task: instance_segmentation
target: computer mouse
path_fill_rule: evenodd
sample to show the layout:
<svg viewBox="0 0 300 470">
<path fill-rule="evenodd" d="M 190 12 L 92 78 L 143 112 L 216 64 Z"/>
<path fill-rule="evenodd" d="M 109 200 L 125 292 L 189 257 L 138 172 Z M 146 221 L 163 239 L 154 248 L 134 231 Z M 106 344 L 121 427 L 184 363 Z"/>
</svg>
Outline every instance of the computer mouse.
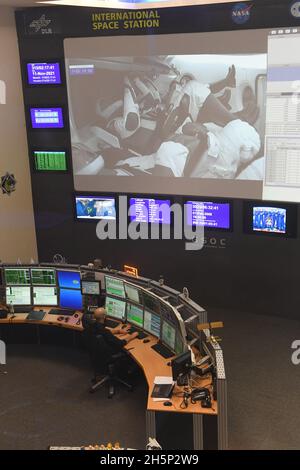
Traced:
<svg viewBox="0 0 300 470">
<path fill-rule="evenodd" d="M 149 339 L 145 339 L 144 338 L 143 343 L 147 343 L 151 341 Z"/>
<path fill-rule="evenodd" d="M 172 406 L 172 402 L 168 401 L 167 401 L 162 404 L 165 406 Z"/>
</svg>

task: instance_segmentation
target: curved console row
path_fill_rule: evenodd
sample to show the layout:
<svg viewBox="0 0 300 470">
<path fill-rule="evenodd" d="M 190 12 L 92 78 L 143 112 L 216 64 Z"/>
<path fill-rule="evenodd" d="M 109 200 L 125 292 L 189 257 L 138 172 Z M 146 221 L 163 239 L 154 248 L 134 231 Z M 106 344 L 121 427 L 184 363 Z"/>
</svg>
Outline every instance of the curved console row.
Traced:
<svg viewBox="0 0 300 470">
<path fill-rule="evenodd" d="M 32 265 L 0 265 L 2 304 L 6 304 L 10 311 L 6 318 L 0 319 L 0 338 L 5 339 L 5 334 L 13 328 L 22 328 L 22 324 L 33 323 L 38 330 L 38 342 L 48 334 L 38 329 L 63 327 L 75 335 L 82 331 L 82 313 L 99 306 L 105 305 L 110 318 L 118 323 L 126 322 L 145 332 L 149 338 L 146 343 L 137 339 L 128 347 L 128 352 L 143 370 L 149 388 L 146 418 L 147 436 L 163 439 L 163 435 L 159 436 L 157 422 L 167 414 L 192 415 L 194 449 L 209 448 L 227 449 L 227 399 L 226 380 L 222 349 L 219 343 L 211 337 L 209 329 L 198 330 L 199 323 L 207 323 L 207 312 L 189 298 L 187 289 L 182 293 L 167 286 L 161 281 L 157 282 L 143 277 L 135 277 L 117 270 L 98 268 L 91 264 L 84 266 L 64 264 L 43 263 Z M 154 401 L 151 396 L 151 390 L 156 376 L 170 376 L 169 358 L 181 353 L 194 345 L 198 346 L 202 357 L 209 356 L 215 368 L 211 379 L 204 378 L 200 381 L 204 387 L 210 383 L 214 391 L 213 406 L 210 410 L 196 404 L 192 405 L 185 409 L 181 408 L 180 390 L 178 395 L 173 398 L 171 407 L 165 408 L 161 402 Z M 207 444 L 206 435 L 211 436 L 211 431 L 214 439 Z M 169 355 L 163 355 L 159 346 L 169 351 Z"/>
</svg>

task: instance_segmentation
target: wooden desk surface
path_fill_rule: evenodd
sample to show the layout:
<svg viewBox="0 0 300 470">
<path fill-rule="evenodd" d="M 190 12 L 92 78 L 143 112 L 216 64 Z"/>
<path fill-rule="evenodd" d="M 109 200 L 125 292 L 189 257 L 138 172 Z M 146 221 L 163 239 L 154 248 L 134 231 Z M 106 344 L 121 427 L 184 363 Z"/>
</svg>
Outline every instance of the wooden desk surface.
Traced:
<svg viewBox="0 0 300 470">
<path fill-rule="evenodd" d="M 167 365 L 172 359 L 165 359 L 150 347 L 157 343 L 157 339 L 149 334 L 148 338 L 151 340 L 147 343 L 143 343 L 143 340 L 135 339 L 130 342 L 125 348 L 142 369 L 148 384 L 148 395 L 147 410 L 152 411 L 170 412 L 193 413 L 211 415 L 217 415 L 217 402 L 212 400 L 212 408 L 202 408 L 200 402 L 193 405 L 189 402 L 188 408 L 181 410 L 180 405 L 183 399 L 181 396 L 176 396 L 177 393 L 182 393 L 184 388 L 175 386 L 171 402 L 173 406 L 164 406 L 162 402 L 154 401 L 151 397 L 155 376 L 172 376 L 171 367 Z M 0 319 L 0 324 L 25 324 L 52 325 L 78 331 L 83 331 L 82 325 L 73 325 L 57 319 L 63 315 L 54 315 L 47 313 L 42 321 L 30 320 L 26 320 L 28 313 L 22 314 L 17 313 L 13 319 L 11 314 L 5 319 Z M 198 378 L 199 386 L 203 387 L 208 386 L 211 382 L 210 378 L 204 379 Z M 48 312 L 52 308 L 41 307 L 44 311 Z M 76 312 L 80 315 L 77 320 L 81 319 L 83 315 L 82 312 Z M 40 308 L 35 308 L 35 310 L 40 310 Z"/>
</svg>

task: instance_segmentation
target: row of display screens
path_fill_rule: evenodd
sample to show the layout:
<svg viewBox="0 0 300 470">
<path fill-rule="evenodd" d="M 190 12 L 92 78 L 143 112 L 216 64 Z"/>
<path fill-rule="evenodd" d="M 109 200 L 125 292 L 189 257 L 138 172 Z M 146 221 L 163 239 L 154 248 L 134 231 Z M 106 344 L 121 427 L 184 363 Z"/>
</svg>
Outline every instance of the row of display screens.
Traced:
<svg viewBox="0 0 300 470">
<path fill-rule="evenodd" d="M 81 279 L 81 275 L 80 271 L 57 270 L 51 268 L 5 267 L 3 271 L 3 278 L 0 283 L 6 286 L 7 304 L 20 305 L 58 305 L 62 297 L 65 299 L 64 304 L 64 308 L 82 309 L 82 295 L 92 295 L 99 296 L 101 292 L 101 281 L 97 280 L 92 281 Z M 105 276 L 105 287 L 107 296 L 115 296 L 135 303 L 141 305 L 157 314 L 164 313 L 166 317 L 172 317 L 172 306 L 167 312 L 167 305 L 163 310 L 160 300 L 146 291 L 140 289 L 129 283 L 125 282 L 121 279 L 108 276 Z M 72 295 L 75 301 L 72 304 Z M 30 301 L 32 296 L 33 302 Z"/>
<path fill-rule="evenodd" d="M 6 304 L 17 306 L 58 306 L 65 309 L 82 310 L 83 306 L 83 295 L 99 295 L 101 291 L 101 281 L 89 281 L 81 279 L 81 273 L 77 271 L 57 270 L 50 268 L 5 267 L 3 271 L 4 278 L 3 283 L 6 287 Z M 174 313 L 171 306 L 163 305 L 158 298 L 121 279 L 105 275 L 106 301 L 106 309 L 109 316 L 134 325 L 161 339 L 164 344 L 178 354 L 182 352 L 184 347 L 180 332 L 172 320 Z"/>
<path fill-rule="evenodd" d="M 158 314 L 148 310 L 142 306 L 131 303 L 124 300 L 106 296 L 106 301 L 105 306 L 108 316 L 118 319 L 124 322 L 128 322 L 143 329 L 150 334 L 158 338 L 168 347 L 177 354 L 182 353 L 184 348 L 180 333 L 173 325 L 164 319 Z"/>
<path fill-rule="evenodd" d="M 6 285 L 6 304 L 25 306 L 29 305 L 40 306 L 57 306 L 68 309 L 81 310 L 83 305 L 82 295 L 100 295 L 101 287 L 100 281 L 81 281 L 81 273 L 78 271 L 57 270 L 48 268 L 35 268 L 9 267 L 4 269 L 4 278 L 1 282 Z"/>
<path fill-rule="evenodd" d="M 263 233 L 295 237 L 297 230 L 297 215 L 296 206 L 286 204 L 278 205 L 274 205 L 270 203 L 264 205 L 260 203 L 246 202 L 244 209 L 244 231 L 247 233 Z M 225 230 L 229 231 L 233 230 L 232 217 L 232 203 L 228 201 L 198 201 L 189 200 L 185 201 L 187 226 L 200 226 L 216 230 Z M 139 198 L 129 198 L 129 217 L 131 222 L 134 221 L 141 223 L 166 224 L 171 225 L 171 200 L 165 199 Z M 114 197 L 108 197 L 80 195 L 75 195 L 76 209 L 76 218 L 79 220 L 96 220 L 107 219 L 116 220 L 117 216 L 116 205 L 116 201 Z"/>
</svg>

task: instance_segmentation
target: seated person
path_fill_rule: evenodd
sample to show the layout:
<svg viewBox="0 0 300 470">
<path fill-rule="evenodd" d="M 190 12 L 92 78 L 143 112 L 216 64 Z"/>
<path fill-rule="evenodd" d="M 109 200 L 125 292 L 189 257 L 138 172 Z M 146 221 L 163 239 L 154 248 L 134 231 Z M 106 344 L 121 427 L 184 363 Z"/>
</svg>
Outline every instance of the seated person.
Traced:
<svg viewBox="0 0 300 470">
<path fill-rule="evenodd" d="M 115 169 L 116 174 L 134 175 L 138 171 L 151 175 L 179 177 L 188 176 L 203 178 L 224 178 L 231 179 L 236 177 L 240 165 L 252 161 L 259 152 L 261 145 L 260 137 L 255 128 L 246 122 L 237 119 L 228 123 L 224 128 L 204 126 L 198 123 L 187 123 L 183 128 L 183 134 L 174 134 L 167 142 L 163 142 L 156 153 L 144 156 L 128 158 L 117 163 Z M 243 151 L 246 147 L 247 152 Z"/>
<path fill-rule="evenodd" d="M 115 354 L 120 353 L 123 347 L 138 336 L 137 332 L 128 335 L 129 326 L 122 329 L 121 327 L 111 328 L 105 327 L 106 312 L 105 308 L 100 307 L 94 311 L 93 315 L 85 314 L 82 319 L 82 323 L 87 342 L 88 342 L 87 346 L 92 343 L 94 337 L 100 336 L 104 339 L 105 345 L 105 354 L 98 354 L 92 360 L 96 366 L 96 380 L 97 380 L 107 373 L 107 366 L 109 363 L 111 357 Z M 117 337 L 116 335 L 122 335 L 122 339 Z M 93 350 L 93 355 L 96 353 Z"/>
<path fill-rule="evenodd" d="M 89 334 L 98 335 L 102 335 L 106 341 L 109 346 L 114 350 L 118 352 L 127 344 L 138 336 L 137 332 L 131 333 L 133 334 L 128 334 L 128 330 L 130 326 L 123 328 L 118 327 L 112 328 L 105 326 L 106 314 L 105 308 L 101 307 L 94 311 L 92 316 L 89 314 L 85 314 L 82 320 L 82 324 L 85 330 L 87 330 Z M 115 335 L 122 335 L 122 339 L 119 338 Z"/>
<path fill-rule="evenodd" d="M 251 124 L 255 123 L 259 114 L 259 110 L 255 103 L 250 103 L 242 110 L 235 113 L 229 112 L 227 105 L 213 95 L 221 90 L 223 86 L 235 87 L 235 70 L 233 66 L 230 70 L 226 79 L 211 85 L 202 83 L 192 77 L 186 76 L 183 88 L 182 87 L 181 98 L 178 105 L 170 114 L 162 130 L 162 137 L 166 138 L 180 128 L 185 122 L 188 117 L 193 122 L 206 123 L 211 122 L 223 127 L 227 125 L 228 123 L 237 119 L 241 119 Z"/>
</svg>

